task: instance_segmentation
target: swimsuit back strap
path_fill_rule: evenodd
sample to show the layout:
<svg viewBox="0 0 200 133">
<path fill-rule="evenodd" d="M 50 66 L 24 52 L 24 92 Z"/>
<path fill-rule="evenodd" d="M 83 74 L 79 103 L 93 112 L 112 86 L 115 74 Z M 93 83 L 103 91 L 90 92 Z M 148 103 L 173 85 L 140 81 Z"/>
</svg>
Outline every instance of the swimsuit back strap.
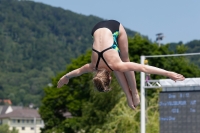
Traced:
<svg viewBox="0 0 200 133">
<path fill-rule="evenodd" d="M 99 66 L 100 59 L 102 55 L 102 53 L 94 49 L 91 50 L 95 51 L 98 55 L 98 58 L 95 69 L 97 70 L 98 68 L 98 64 Z"/>
<path fill-rule="evenodd" d="M 103 55 L 102 53 L 102 58 L 105 63 L 110 70 L 113 71 L 113 69 L 108 65 L 103 56 Z"/>
<path fill-rule="evenodd" d="M 112 47 L 112 46 L 100 52 L 94 49 L 91 49 L 94 51 L 98 54 L 98 58 L 95 69 L 96 69 L 97 71 L 98 67 L 100 61 L 100 59 L 101 57 L 109 69 L 113 71 L 109 65 L 107 63 L 103 56 L 103 53 L 108 50 L 113 48 Z"/>
</svg>

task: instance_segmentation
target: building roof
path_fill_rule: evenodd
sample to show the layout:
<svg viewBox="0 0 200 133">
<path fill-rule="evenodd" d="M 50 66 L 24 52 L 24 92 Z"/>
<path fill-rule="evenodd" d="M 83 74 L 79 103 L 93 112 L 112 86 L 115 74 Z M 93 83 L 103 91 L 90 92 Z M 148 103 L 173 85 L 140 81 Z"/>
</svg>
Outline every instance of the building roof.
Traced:
<svg viewBox="0 0 200 133">
<path fill-rule="evenodd" d="M 6 112 L 10 106 L 12 109 L 12 110 L 21 109 L 24 107 L 20 106 L 14 106 L 6 105 L 2 105 L 4 106 L 0 106 L 0 115 L 5 114 L 6 114 Z"/>
<path fill-rule="evenodd" d="M 0 106 L 0 115 L 2 114 L 6 114 L 5 113 L 8 108 L 8 106 Z"/>
<path fill-rule="evenodd" d="M 12 103 L 10 99 L 0 99 L 0 103 L 9 104 L 7 105 L 12 105 Z"/>
<path fill-rule="evenodd" d="M 13 110 L 20 109 L 24 108 L 21 106 L 11 106 Z"/>
<path fill-rule="evenodd" d="M 0 115 L 0 119 L 3 118 L 40 118 L 40 116 L 37 110 L 36 109 L 24 108 L 19 109 L 21 108 L 17 109 L 16 109 L 9 113 Z"/>
</svg>

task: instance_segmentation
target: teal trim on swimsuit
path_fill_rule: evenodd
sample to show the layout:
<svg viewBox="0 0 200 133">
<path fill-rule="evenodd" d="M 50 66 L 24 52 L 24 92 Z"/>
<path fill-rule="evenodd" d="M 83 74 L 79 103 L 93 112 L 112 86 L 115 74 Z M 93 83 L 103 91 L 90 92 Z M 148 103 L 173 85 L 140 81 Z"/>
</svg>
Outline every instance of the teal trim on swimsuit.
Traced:
<svg viewBox="0 0 200 133">
<path fill-rule="evenodd" d="M 120 53 L 120 51 L 117 45 L 115 44 L 113 44 L 112 47 L 112 49 L 114 49 Z"/>
<path fill-rule="evenodd" d="M 120 49 L 118 48 L 118 44 L 117 39 L 119 35 L 119 31 L 117 31 L 113 33 L 113 37 L 114 43 L 112 46 L 112 48 L 116 50 L 120 53 Z"/>
</svg>

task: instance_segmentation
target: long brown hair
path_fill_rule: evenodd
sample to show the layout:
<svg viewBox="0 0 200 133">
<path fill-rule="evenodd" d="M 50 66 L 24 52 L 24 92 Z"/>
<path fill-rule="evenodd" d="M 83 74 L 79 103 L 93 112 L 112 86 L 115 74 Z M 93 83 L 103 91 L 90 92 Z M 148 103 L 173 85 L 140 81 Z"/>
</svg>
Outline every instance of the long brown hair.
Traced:
<svg viewBox="0 0 200 133">
<path fill-rule="evenodd" d="M 97 71 L 95 77 L 94 75 L 93 81 L 94 85 L 99 92 L 106 92 L 111 90 L 111 88 L 109 87 L 111 80 L 110 76 L 110 72 L 104 69 L 103 70 L 99 70 Z"/>
</svg>

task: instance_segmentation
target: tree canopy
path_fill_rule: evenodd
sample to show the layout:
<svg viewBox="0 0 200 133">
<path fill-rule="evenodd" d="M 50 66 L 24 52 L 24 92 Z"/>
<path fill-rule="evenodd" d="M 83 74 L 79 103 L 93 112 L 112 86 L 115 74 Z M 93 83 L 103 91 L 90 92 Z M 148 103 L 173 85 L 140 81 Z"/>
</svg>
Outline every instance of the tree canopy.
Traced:
<svg viewBox="0 0 200 133">
<path fill-rule="evenodd" d="M 8 98 L 12 100 L 13 105 L 17 105 L 26 106 L 32 103 L 39 107 L 41 98 L 44 94 L 42 88 L 51 82 L 51 78 L 55 77 L 58 73 L 64 71 L 67 64 L 70 64 L 72 60 L 83 54 L 88 50 L 91 49 L 92 39 L 90 33 L 93 25 L 102 20 L 104 20 L 100 18 L 92 15 L 88 16 L 83 15 L 59 8 L 49 6 L 44 4 L 31 1 L 5 0 L 1 0 L 0 3 L 0 71 L 0 98 L 4 100 Z M 187 52 L 193 51 L 194 46 L 198 53 L 199 41 L 197 40 L 188 43 L 187 47 L 189 47 Z M 134 36 L 136 32 L 126 29 L 128 36 Z M 197 58 L 192 59 L 194 62 L 199 62 Z M 175 51 L 176 44 L 172 47 Z"/>
<path fill-rule="evenodd" d="M 44 4 L 31 1 L 5 0 L 1 0 L 0 3 L 0 71 L 0 98 L 7 98 L 11 99 L 14 105 L 26 106 L 31 103 L 39 106 L 41 102 L 40 101 L 44 91 L 41 89 L 51 82 L 51 78 L 55 76 L 60 72 L 62 72 L 71 61 L 73 59 L 84 53 L 89 49 L 91 49 L 92 39 L 90 32 L 91 32 L 92 26 L 103 19 L 93 16 L 87 16 L 71 12 L 71 11 L 53 7 Z M 128 30 L 128 34 L 133 35 L 135 32 Z"/>
<path fill-rule="evenodd" d="M 115 78 L 113 79 L 111 87 L 114 89 L 107 93 L 100 93 L 94 90 L 94 87 L 91 81 L 93 74 L 85 74 L 79 77 L 74 78 L 70 80 L 69 84 L 57 90 L 56 86 L 57 82 L 62 75 L 74 69 L 78 68 L 84 64 L 90 62 L 91 51 L 88 51 L 86 54 L 79 57 L 73 61 L 69 66 L 68 64 L 66 71 L 58 75 L 52 80 L 53 86 L 45 88 L 45 95 L 42 101 L 42 105 L 40 108 L 40 113 L 45 123 L 45 127 L 43 130 L 44 133 L 56 132 L 69 132 L 73 133 L 77 132 L 98 133 L 104 132 L 106 133 L 125 132 L 127 133 L 132 132 L 139 133 L 140 121 L 140 106 L 134 111 L 130 109 L 127 105 L 126 99 L 124 94 L 120 87 Z M 169 45 L 164 45 L 160 47 L 155 43 L 153 43 L 139 35 L 135 35 L 134 37 L 129 38 L 129 52 L 131 61 L 139 62 L 141 55 L 152 55 L 169 54 L 173 54 L 173 52 L 169 50 Z M 149 60 L 149 65 L 155 66 L 161 68 L 168 70 L 177 72 L 183 74 L 186 78 L 191 77 L 196 77 L 200 76 L 200 72 L 199 67 L 189 62 L 187 58 L 183 57 L 171 57 L 167 58 L 157 58 Z M 160 90 L 155 91 L 153 90 L 148 91 L 147 99 L 149 98 L 147 105 L 149 123 L 147 125 L 147 129 L 153 133 L 159 131 L 158 120 L 158 95 Z M 62 114 L 67 111 L 72 113 L 73 117 L 66 119 Z M 152 79 L 164 79 L 167 78 L 162 76 L 156 75 L 151 75 Z M 140 73 L 136 72 L 137 85 L 138 89 L 140 87 L 139 74 Z M 151 121 L 154 121 L 158 123 L 152 123 Z M 179 51 L 180 53 L 186 51 Z M 55 125 L 59 125 L 56 128 Z"/>
<path fill-rule="evenodd" d="M 17 129 L 13 128 L 14 129 L 10 130 L 8 125 L 6 124 L 2 124 L 4 125 L 0 125 L 0 133 L 19 133 Z"/>
<path fill-rule="evenodd" d="M 56 86 L 58 79 L 65 73 L 79 67 L 84 64 L 90 61 L 92 39 L 90 34 L 92 26 L 103 19 L 92 15 L 88 16 L 83 15 L 59 8 L 52 7 L 44 4 L 31 1 L 7 0 L 0 0 L 0 78 L 0 99 L 11 99 L 14 105 L 26 106 L 31 103 L 37 106 L 41 106 L 40 113 L 45 122 L 45 127 L 42 132 L 51 133 L 54 131 L 59 133 L 63 131 L 70 132 L 84 131 L 91 132 L 119 132 L 126 127 L 127 131 L 132 130 L 139 132 L 139 108 L 135 112 L 130 110 L 127 106 L 125 97 L 115 79 L 113 79 L 112 85 L 113 91 L 106 93 L 98 93 L 94 89 L 91 81 L 93 74 L 86 74 L 70 80 L 70 84 L 58 90 Z M 181 42 L 172 44 L 164 45 L 160 47 L 155 43 L 150 41 L 141 35 L 135 35 L 136 32 L 126 29 L 129 39 L 129 51 L 131 61 L 139 63 L 140 55 L 153 55 L 192 52 L 199 52 L 200 45 L 198 40 L 194 40 L 185 44 Z M 181 73 L 186 77 L 199 77 L 199 68 L 195 64 L 200 65 L 199 58 L 171 57 L 169 58 L 155 58 L 149 60 L 149 65 L 151 65 Z M 148 117 L 152 120 L 156 120 L 158 113 L 156 109 L 156 104 L 150 102 L 148 106 L 151 106 L 155 113 L 154 117 Z M 147 96 L 156 102 L 157 98 L 157 92 L 150 91 Z M 73 114 L 73 118 L 67 119 L 62 115 L 67 111 Z M 165 78 L 157 75 L 152 75 L 152 79 Z M 139 89 L 139 74 L 136 72 L 136 77 Z M 159 125 L 151 125 L 147 126 L 153 131 L 153 127 Z M 127 116 L 131 118 L 126 121 Z M 117 119 L 115 116 L 119 116 Z M 121 118 L 122 120 L 118 122 Z"/>
</svg>

